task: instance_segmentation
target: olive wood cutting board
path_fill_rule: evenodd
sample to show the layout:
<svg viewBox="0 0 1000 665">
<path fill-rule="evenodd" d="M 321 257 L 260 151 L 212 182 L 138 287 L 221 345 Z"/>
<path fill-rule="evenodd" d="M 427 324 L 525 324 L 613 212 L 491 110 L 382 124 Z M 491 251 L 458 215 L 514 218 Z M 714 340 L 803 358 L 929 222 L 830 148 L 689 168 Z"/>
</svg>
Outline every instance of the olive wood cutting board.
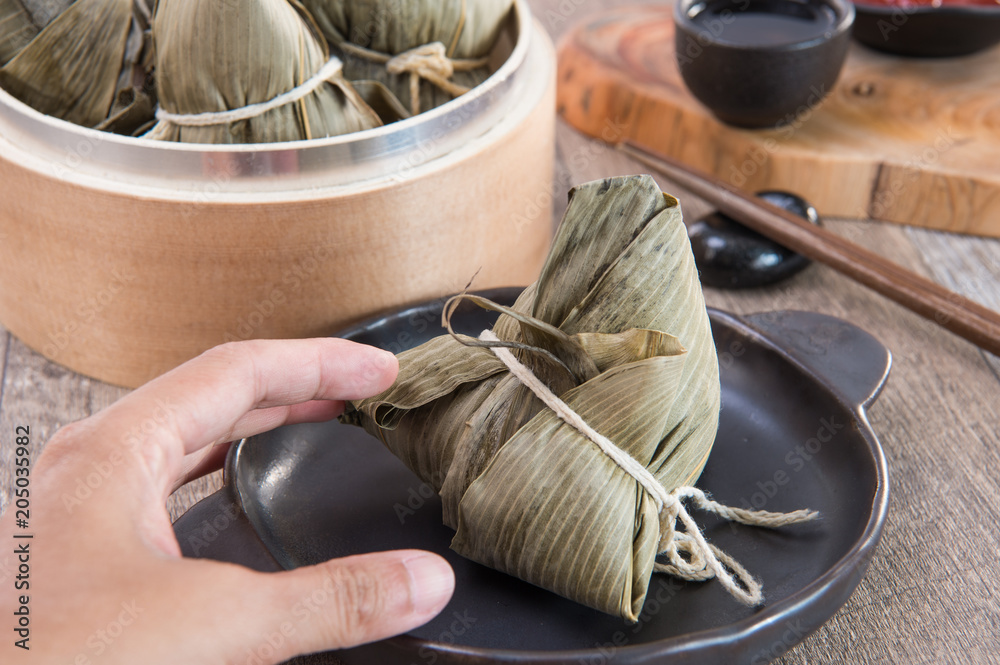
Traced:
<svg viewBox="0 0 1000 665">
<path fill-rule="evenodd" d="M 827 97 L 781 128 L 747 131 L 721 123 L 685 89 L 675 58 L 672 6 L 625 7 L 590 17 L 567 34 L 559 46 L 558 105 L 560 116 L 583 133 L 614 143 L 627 139 L 680 160 L 746 190 L 782 189 L 798 193 L 815 205 L 822 215 L 850 218 L 868 218 L 977 235 L 1000 237 L 1000 47 L 966 57 L 943 59 L 909 59 L 882 54 L 853 42 L 836 87 Z"/>
</svg>

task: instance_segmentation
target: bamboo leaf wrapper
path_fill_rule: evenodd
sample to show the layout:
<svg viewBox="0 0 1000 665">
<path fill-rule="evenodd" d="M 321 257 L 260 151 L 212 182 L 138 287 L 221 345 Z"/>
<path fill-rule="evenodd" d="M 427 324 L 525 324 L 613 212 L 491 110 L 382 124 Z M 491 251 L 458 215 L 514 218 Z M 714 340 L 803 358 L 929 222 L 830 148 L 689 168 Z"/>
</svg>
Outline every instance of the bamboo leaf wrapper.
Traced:
<svg viewBox="0 0 1000 665">
<path fill-rule="evenodd" d="M 450 100 L 464 88 L 471 88 L 485 80 L 490 74 L 489 66 L 475 61 L 486 58 L 493 47 L 513 4 L 513 0 L 303 0 L 336 54 L 344 59 L 346 76 L 351 80 L 374 80 L 385 83 L 412 114 L 431 109 Z M 396 57 L 411 52 L 417 57 L 404 60 Z M 431 53 L 425 47 L 440 45 L 440 52 Z"/>
<path fill-rule="evenodd" d="M 558 418 L 488 348 L 467 345 L 477 341 L 443 336 L 400 355 L 400 375 L 393 387 L 381 395 L 357 403 L 344 418 L 376 435 L 420 477 L 441 492 L 445 522 L 457 531 L 451 546 L 462 555 L 602 611 L 635 621 L 641 609 L 660 543 L 659 509 L 643 487 L 578 431 Z M 509 310 L 481 301 L 483 306 L 505 310 L 492 330 L 503 342 L 546 351 L 515 348 L 514 355 L 590 425 L 646 467 L 667 490 L 694 483 L 704 466 L 716 434 L 720 397 L 717 358 L 700 286 L 677 200 L 663 194 L 649 176 L 631 176 L 585 184 L 571 191 L 569 206 L 540 277 Z"/>
<path fill-rule="evenodd" d="M 0 14 L 4 13 L 20 27 L 7 26 L 5 55 L 10 58 L 0 70 L 0 85 L 13 95 L 43 113 L 88 127 L 95 127 L 107 119 L 120 91 L 142 85 L 145 48 L 144 23 L 148 9 L 141 0 L 78 0 L 67 7 L 51 20 L 24 46 L 20 42 L 30 34 L 35 21 L 41 21 L 39 12 L 18 11 L 12 0 L 7 0 L 0 7 Z M 32 23 L 25 21 L 28 13 L 32 13 Z M 25 3 L 25 8 L 38 3 Z"/>
<path fill-rule="evenodd" d="M 330 59 L 327 45 L 308 12 L 295 0 L 159 0 L 153 22 L 153 40 L 155 46 L 158 96 L 163 110 L 181 116 L 220 114 L 269 102 L 296 89 L 319 72 Z M 334 136 L 380 126 L 382 121 L 340 73 L 301 99 L 235 122 L 222 121 L 201 125 L 189 125 L 162 119 L 149 134 L 150 139 L 216 144 L 282 142 Z"/>
</svg>

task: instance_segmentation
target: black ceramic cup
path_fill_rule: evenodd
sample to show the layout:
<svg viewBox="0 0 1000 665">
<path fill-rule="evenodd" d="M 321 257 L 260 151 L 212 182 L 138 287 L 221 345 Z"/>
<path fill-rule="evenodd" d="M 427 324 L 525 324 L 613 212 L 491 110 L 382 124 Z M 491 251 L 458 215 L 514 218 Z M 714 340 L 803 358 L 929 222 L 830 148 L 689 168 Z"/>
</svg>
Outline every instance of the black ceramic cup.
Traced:
<svg viewBox="0 0 1000 665">
<path fill-rule="evenodd" d="M 722 121 L 739 127 L 762 128 L 787 124 L 813 109 L 832 91 L 847 54 L 855 12 L 851 0 L 677 0 L 674 11 L 676 58 L 685 83 L 694 96 Z"/>
<path fill-rule="evenodd" d="M 927 6 L 899 2 L 900 6 L 889 6 L 856 0 L 856 18 L 853 33 L 855 39 L 871 48 L 898 55 L 922 57 L 947 57 L 967 55 L 989 48 L 1000 42 L 1000 5 L 985 6 L 973 5 Z"/>
</svg>

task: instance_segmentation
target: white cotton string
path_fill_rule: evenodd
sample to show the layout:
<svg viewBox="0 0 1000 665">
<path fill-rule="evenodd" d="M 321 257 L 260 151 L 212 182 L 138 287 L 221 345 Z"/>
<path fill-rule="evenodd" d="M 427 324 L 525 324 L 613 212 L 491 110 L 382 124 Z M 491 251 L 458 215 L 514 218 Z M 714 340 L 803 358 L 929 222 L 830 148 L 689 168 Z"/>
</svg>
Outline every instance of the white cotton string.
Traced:
<svg viewBox="0 0 1000 665">
<path fill-rule="evenodd" d="M 728 519 L 751 525 L 775 527 L 812 520 L 819 516 L 815 511 L 801 510 L 785 513 L 745 510 L 722 505 L 708 498 L 703 491 L 694 487 L 680 487 L 670 492 L 640 463 L 584 421 L 582 417 L 558 397 L 507 349 L 502 347 L 490 347 L 497 357 L 502 360 L 512 373 L 561 419 L 582 433 L 645 489 L 656 504 L 660 517 L 660 537 L 659 553 L 666 556 L 668 563 L 655 563 L 654 570 L 697 581 L 717 578 L 727 591 L 743 603 L 752 606 L 759 605 L 763 599 L 761 585 L 734 559 L 707 541 L 681 501 L 691 498 L 698 507 Z M 478 337 L 487 342 L 500 342 L 495 334 L 487 330 Z M 687 531 L 677 531 L 675 526 L 678 518 Z"/>
<path fill-rule="evenodd" d="M 311 94 L 327 82 L 341 74 L 343 67 L 342 63 L 337 57 L 332 57 L 317 73 L 297 87 L 268 101 L 249 105 L 236 109 L 219 112 L 208 112 L 196 114 L 177 114 L 158 108 L 156 112 L 156 118 L 161 121 L 165 121 L 182 126 L 201 127 L 228 124 L 257 117 L 267 112 L 295 102 Z"/>
<path fill-rule="evenodd" d="M 410 74 L 411 111 L 415 114 L 420 113 L 420 79 L 426 80 L 452 96 L 457 97 L 466 93 L 471 89 L 450 80 L 456 71 L 469 71 L 485 66 L 488 62 L 488 58 L 469 59 L 455 59 L 448 57 L 446 48 L 442 42 L 431 42 L 392 56 L 345 41 L 338 45 L 344 52 L 378 64 L 384 64 L 387 72 L 394 75 Z"/>
</svg>

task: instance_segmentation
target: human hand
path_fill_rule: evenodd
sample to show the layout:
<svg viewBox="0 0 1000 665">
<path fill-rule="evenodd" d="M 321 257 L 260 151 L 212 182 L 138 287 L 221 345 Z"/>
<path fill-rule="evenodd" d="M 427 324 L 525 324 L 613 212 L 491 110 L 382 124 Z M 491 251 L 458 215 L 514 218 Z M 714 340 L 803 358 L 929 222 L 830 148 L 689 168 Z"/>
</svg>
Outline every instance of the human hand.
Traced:
<svg viewBox="0 0 1000 665">
<path fill-rule="evenodd" d="M 404 632 L 428 621 L 446 605 L 453 591 L 454 575 L 443 558 L 421 551 L 396 551 L 350 557 L 282 573 L 260 573 L 232 564 L 182 558 L 164 503 L 175 488 L 218 464 L 228 442 L 288 423 L 326 421 L 342 412 L 344 399 L 361 399 L 388 388 L 399 368 L 392 354 L 343 340 L 318 339 L 293 341 L 253 341 L 219 346 L 135 391 L 102 412 L 57 431 L 31 470 L 31 540 L 14 540 L 14 509 L 0 517 L 0 578 L 7 578 L 0 590 L 0 614 L 3 620 L 2 662 L 83 665 L 90 663 L 247 664 L 280 662 L 299 654 L 352 646 Z M 21 595 L 29 596 L 30 651 L 14 646 L 19 637 L 9 629 Z M 13 584 L 19 563 L 13 547 L 26 542 L 30 550 L 30 588 L 16 591 Z M 66 500 L 78 482 L 99 468 L 110 470 L 85 500 Z M 276 646 L 266 638 L 277 632 L 285 638 Z M 322 604 L 306 602 L 322 589 Z"/>
</svg>

